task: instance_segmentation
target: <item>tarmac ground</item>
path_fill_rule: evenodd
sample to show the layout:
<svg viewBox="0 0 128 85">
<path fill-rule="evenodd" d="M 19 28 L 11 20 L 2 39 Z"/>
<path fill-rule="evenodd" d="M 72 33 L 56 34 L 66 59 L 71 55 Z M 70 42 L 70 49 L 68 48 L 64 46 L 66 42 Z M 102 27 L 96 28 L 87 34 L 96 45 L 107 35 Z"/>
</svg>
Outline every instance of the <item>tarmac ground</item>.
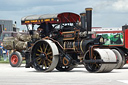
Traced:
<svg viewBox="0 0 128 85">
<path fill-rule="evenodd" d="M 51 72 L 38 72 L 33 68 L 26 68 L 25 69 L 24 64 L 20 67 L 12 67 L 8 64 L 0 64 L 0 85 L 110 85 L 108 84 L 115 85 L 128 85 L 128 64 L 126 65 L 121 69 L 114 69 L 112 72 L 108 73 L 91 73 L 87 72 L 85 68 L 81 65 L 68 72 L 60 72 L 55 69 Z"/>
</svg>

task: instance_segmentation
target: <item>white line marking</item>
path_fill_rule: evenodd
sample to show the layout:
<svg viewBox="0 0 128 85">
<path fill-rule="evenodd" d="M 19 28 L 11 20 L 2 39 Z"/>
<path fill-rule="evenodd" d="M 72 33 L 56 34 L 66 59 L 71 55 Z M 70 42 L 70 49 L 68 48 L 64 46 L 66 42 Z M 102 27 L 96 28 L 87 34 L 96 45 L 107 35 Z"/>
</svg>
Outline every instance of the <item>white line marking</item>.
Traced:
<svg viewBox="0 0 128 85">
<path fill-rule="evenodd" d="M 128 84 L 128 80 L 118 80 L 116 81 L 122 82 Z"/>
</svg>

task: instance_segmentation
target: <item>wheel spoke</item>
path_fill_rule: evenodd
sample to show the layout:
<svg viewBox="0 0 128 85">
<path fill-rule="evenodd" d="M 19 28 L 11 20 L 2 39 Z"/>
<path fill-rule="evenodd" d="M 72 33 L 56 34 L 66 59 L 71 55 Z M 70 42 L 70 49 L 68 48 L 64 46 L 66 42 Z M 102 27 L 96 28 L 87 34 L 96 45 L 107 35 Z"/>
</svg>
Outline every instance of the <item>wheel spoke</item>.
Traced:
<svg viewBox="0 0 128 85">
<path fill-rule="evenodd" d="M 48 48 L 48 52 L 50 52 L 50 50 L 52 49 Z"/>
<path fill-rule="evenodd" d="M 41 58 L 38 62 L 39 66 L 41 63 Z"/>
<path fill-rule="evenodd" d="M 40 48 L 41 52 L 43 52 L 42 47 L 41 49 L 41 45 Z"/>
<path fill-rule="evenodd" d="M 51 64 L 50 62 L 47 63 L 49 67 Z"/>
<path fill-rule="evenodd" d="M 38 49 L 36 50 L 41 53 L 42 53 L 42 51 Z"/>
<path fill-rule="evenodd" d="M 42 60 L 42 69 L 44 66 L 44 60 Z"/>
<path fill-rule="evenodd" d="M 36 60 L 39 66 L 41 63 L 42 59 L 39 57 L 37 57 Z"/>
<path fill-rule="evenodd" d="M 42 58 L 38 57 L 35 59 L 39 60 Z"/>
<path fill-rule="evenodd" d="M 36 54 L 36 56 L 39 56 L 39 54 Z"/>
<path fill-rule="evenodd" d="M 54 56 L 49 56 L 50 59 L 54 58 L 52 57 Z"/>
<path fill-rule="evenodd" d="M 43 44 L 43 50 L 44 48 L 43 53 L 45 49 L 45 44 Z"/>
<path fill-rule="evenodd" d="M 53 62 L 49 59 L 47 59 L 50 63 L 51 64 Z"/>
<path fill-rule="evenodd" d="M 44 51 L 45 54 L 48 46 L 48 45 L 46 45 L 46 47 Z"/>
<path fill-rule="evenodd" d="M 53 52 L 49 52 L 49 53 L 46 54 L 48 55 L 53 54 L 51 53 Z"/>
<path fill-rule="evenodd" d="M 46 61 L 44 59 L 45 70 L 47 68 Z"/>
</svg>

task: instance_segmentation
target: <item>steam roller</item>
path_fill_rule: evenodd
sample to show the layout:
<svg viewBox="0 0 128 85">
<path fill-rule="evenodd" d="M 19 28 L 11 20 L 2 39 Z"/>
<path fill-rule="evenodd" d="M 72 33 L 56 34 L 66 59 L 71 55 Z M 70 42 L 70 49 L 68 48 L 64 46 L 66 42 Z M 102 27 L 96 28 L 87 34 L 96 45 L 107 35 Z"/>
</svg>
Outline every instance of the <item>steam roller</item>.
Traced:
<svg viewBox="0 0 128 85">
<path fill-rule="evenodd" d="M 37 42 L 36 42 L 32 49 L 32 54 L 31 52 L 33 64 L 34 68 L 38 71 L 48 72 L 53 70 L 57 65 L 59 58 L 58 56 L 59 52 L 57 46 L 54 44 L 56 43 L 54 43 L 50 40 L 41 40 Z"/>
<path fill-rule="evenodd" d="M 96 73 L 105 72 L 110 72 L 111 71 L 115 68 L 117 64 L 116 65 L 117 59 L 115 53 L 110 49 L 94 49 L 93 54 L 90 58 L 89 54 L 90 56 L 90 52 L 88 51 L 85 53 L 84 58 L 84 63 L 85 61 L 84 65 L 87 70 L 87 71 Z"/>
<path fill-rule="evenodd" d="M 27 21 L 28 16 L 27 16 L 24 21 L 24 17 L 22 23 L 28 25 L 28 23 L 32 24 L 32 29 L 29 33 L 32 37 L 30 41 L 27 44 L 29 48 L 25 54 L 29 54 L 25 56 L 27 62 L 26 65 L 33 67 L 38 71 L 44 72 L 48 72 L 53 70 L 55 68 L 59 71 L 71 71 L 76 65 L 83 64 L 89 73 L 90 72 L 95 73 L 110 72 L 115 68 L 120 68 L 123 66 L 123 62 L 121 52 L 118 50 L 113 49 L 109 46 L 104 44 L 106 42 L 105 41 L 104 37 L 100 35 L 95 38 L 94 39 L 93 34 L 96 34 L 91 30 L 92 28 L 92 8 L 86 8 L 84 13 L 82 13 L 79 15 L 74 13 L 66 12 L 48 16 L 44 15 L 38 16 L 38 19 L 29 21 L 29 18 Z M 48 27 L 52 26 L 54 28 L 52 29 L 48 28 L 50 29 L 43 28 L 43 32 L 39 32 L 39 37 L 34 37 L 34 25 L 39 23 L 41 28 L 43 24 L 46 20 L 50 20 L 51 21 L 46 21 L 50 24 L 49 25 Z M 36 21 L 38 22 L 33 23 L 31 22 Z M 46 34 L 45 35 L 45 30 L 48 33 Z M 47 18 L 42 18 L 45 16 Z M 55 17 L 50 17 L 53 16 Z"/>
</svg>

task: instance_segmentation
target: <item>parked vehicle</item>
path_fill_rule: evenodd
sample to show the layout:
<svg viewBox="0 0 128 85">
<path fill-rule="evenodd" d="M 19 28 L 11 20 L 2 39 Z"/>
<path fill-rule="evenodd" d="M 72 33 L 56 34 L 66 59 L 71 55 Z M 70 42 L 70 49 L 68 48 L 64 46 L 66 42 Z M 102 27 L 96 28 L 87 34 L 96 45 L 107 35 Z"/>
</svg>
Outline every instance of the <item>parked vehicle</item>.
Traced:
<svg viewBox="0 0 128 85">
<path fill-rule="evenodd" d="M 127 35 L 128 31 L 127 33 L 128 29 L 128 25 L 124 25 L 123 27 L 122 25 L 122 31 L 99 31 L 101 32 L 97 31 L 96 34 L 95 38 L 96 37 L 99 36 L 99 35 L 103 37 L 104 37 L 105 41 L 104 45 L 110 45 L 108 46 L 112 49 L 114 49 L 118 50 L 120 57 L 118 60 L 119 61 L 121 61 L 120 67 L 119 65 L 117 68 L 121 68 L 125 65 L 124 64 L 128 63 L 128 49 L 127 51 L 128 47 L 128 42 L 127 44 L 128 40 L 127 42 L 128 38 Z"/>
<path fill-rule="evenodd" d="M 18 39 L 21 35 L 21 37 L 24 36 L 25 36 L 29 33 L 25 32 L 21 32 L 7 31 L 3 31 L 0 37 L 1 37 L 1 40 L 0 41 L 2 45 L 5 49 L 10 50 L 8 52 L 10 56 L 9 57 L 9 62 L 12 67 L 16 67 L 20 66 L 23 60 L 25 60 L 24 54 L 25 53 L 21 52 L 20 48 L 19 50 L 18 47 L 19 45 L 20 44 L 20 45 L 22 49 L 23 44 L 22 46 L 23 42 L 22 44 L 21 43 L 18 42 L 17 37 Z M 20 52 L 19 55 L 21 56 L 18 56 L 18 57 L 13 54 L 17 54 L 17 52 L 15 52 L 15 48 L 12 47 L 16 47 L 17 47 L 17 51 L 20 50 L 19 52 Z M 19 43 L 19 44 L 15 45 L 17 46 L 14 46 L 14 40 L 16 43 L 15 44 L 18 43 Z M 3 51 L 1 51 L 1 52 L 3 56 Z M 23 48 L 22 51 L 24 50 Z M 22 54 L 20 53 L 24 53 L 23 54 Z"/>
</svg>

